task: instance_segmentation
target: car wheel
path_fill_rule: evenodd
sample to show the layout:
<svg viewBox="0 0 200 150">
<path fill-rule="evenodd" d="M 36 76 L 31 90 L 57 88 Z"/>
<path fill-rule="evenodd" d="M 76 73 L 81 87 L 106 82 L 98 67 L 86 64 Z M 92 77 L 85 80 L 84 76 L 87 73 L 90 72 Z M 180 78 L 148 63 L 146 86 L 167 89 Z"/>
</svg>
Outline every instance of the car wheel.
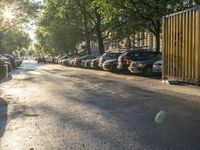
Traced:
<svg viewBox="0 0 200 150">
<path fill-rule="evenodd" d="M 116 65 L 112 65 L 110 70 L 112 70 L 110 71 L 114 73 L 117 72 L 117 66 Z"/>
<path fill-rule="evenodd" d="M 153 75 L 153 71 L 151 66 L 148 66 L 146 67 L 144 72 L 145 76 L 149 77 Z"/>
</svg>

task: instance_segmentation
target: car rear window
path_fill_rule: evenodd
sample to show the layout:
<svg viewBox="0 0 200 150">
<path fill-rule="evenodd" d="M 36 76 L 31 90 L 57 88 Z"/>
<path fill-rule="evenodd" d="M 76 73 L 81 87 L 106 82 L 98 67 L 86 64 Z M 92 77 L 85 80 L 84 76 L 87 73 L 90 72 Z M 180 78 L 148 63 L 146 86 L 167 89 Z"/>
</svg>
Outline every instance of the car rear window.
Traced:
<svg viewBox="0 0 200 150">
<path fill-rule="evenodd" d="M 156 56 L 160 54 L 161 55 L 160 53 L 154 52 L 144 52 L 140 51 L 142 52 L 134 52 L 130 53 L 128 57 L 134 60 L 142 60 L 149 59 Z"/>
<path fill-rule="evenodd" d="M 119 57 L 121 53 L 110 53 L 109 56 L 111 59 L 114 59 Z"/>
<path fill-rule="evenodd" d="M 120 55 L 123 57 L 128 55 L 130 51 L 126 51 Z"/>
<path fill-rule="evenodd" d="M 100 59 L 104 59 L 106 57 L 107 53 L 104 53 L 100 58 Z"/>
</svg>

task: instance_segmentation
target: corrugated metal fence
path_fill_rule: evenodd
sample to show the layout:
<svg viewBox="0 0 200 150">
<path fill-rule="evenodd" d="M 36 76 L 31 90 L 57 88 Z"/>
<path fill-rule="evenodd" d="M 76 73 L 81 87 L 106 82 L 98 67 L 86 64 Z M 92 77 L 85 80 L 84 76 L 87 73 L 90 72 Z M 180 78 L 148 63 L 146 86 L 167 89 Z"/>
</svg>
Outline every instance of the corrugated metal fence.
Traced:
<svg viewBox="0 0 200 150">
<path fill-rule="evenodd" d="M 163 77 L 164 79 L 181 81 L 200 85 L 200 10 L 199 6 L 194 8 L 190 9 L 177 13 L 163 17 L 163 57 L 164 61 L 163 68 Z"/>
</svg>

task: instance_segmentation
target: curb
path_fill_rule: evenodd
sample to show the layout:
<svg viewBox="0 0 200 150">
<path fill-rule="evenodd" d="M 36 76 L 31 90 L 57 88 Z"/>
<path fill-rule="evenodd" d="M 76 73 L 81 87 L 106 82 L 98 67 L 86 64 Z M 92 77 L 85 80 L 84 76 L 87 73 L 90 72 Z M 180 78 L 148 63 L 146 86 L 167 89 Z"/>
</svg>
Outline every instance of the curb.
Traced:
<svg viewBox="0 0 200 150">
<path fill-rule="evenodd" d="M 172 85 L 180 85 L 181 83 L 181 82 L 173 80 L 162 80 L 161 83 Z"/>
</svg>

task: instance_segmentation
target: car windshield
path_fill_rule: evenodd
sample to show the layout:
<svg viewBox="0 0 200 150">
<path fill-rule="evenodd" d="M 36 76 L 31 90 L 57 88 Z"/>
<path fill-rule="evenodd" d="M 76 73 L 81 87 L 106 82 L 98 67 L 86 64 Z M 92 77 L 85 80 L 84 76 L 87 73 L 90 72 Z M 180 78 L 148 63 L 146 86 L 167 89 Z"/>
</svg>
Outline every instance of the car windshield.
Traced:
<svg viewBox="0 0 200 150">
<path fill-rule="evenodd" d="M 127 55 L 130 51 L 131 50 L 128 50 L 124 52 L 121 54 L 122 57 Z"/>
</svg>

